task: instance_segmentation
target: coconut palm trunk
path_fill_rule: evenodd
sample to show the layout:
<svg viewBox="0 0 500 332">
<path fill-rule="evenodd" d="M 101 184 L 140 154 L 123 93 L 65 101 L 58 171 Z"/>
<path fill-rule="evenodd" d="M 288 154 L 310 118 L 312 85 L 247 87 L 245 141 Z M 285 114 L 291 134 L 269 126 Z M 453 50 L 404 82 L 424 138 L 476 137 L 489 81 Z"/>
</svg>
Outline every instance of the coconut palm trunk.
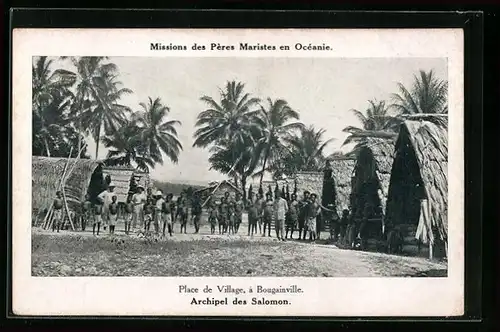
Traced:
<svg viewBox="0 0 500 332">
<path fill-rule="evenodd" d="M 43 139 L 46 151 L 48 157 L 51 157 L 50 151 L 47 139 L 45 136 L 44 139 Z"/>
<path fill-rule="evenodd" d="M 263 165 L 260 177 L 260 186 L 262 186 L 263 179 L 265 171 L 267 164 L 268 159 L 270 150 L 270 145 L 269 143 L 266 149 L 266 152 L 264 156 Z"/>
<path fill-rule="evenodd" d="M 95 139 L 96 143 L 96 151 L 95 158 L 97 161 L 98 157 L 99 148 L 100 138 L 101 126 L 100 124 L 97 130 L 97 134 Z"/>
</svg>

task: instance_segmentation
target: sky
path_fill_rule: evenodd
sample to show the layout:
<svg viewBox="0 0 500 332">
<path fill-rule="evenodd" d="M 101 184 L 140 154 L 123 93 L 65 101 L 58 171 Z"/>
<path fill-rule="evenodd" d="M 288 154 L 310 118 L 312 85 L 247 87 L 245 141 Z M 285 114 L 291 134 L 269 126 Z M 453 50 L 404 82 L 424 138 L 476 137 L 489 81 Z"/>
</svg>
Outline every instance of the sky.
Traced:
<svg viewBox="0 0 500 332">
<path fill-rule="evenodd" d="M 398 81 L 410 88 L 414 76 L 420 70 L 433 70 L 438 78 L 447 79 L 446 58 L 242 58 L 234 57 L 216 58 L 208 57 L 192 58 L 112 57 L 108 60 L 118 65 L 122 85 L 135 92 L 122 98 L 121 103 L 128 106 L 133 110 L 140 110 L 139 102 L 147 102 L 148 97 L 160 97 L 164 105 L 170 108 L 168 119 L 181 121 L 182 125 L 177 128 L 183 148 L 176 165 L 166 158 L 163 165 L 158 165 L 150 172 L 153 179 L 170 182 L 200 184 L 227 179 L 225 175 L 210 170 L 208 150 L 192 147 L 197 114 L 207 108 L 199 98 L 205 94 L 219 101 L 219 88 L 223 88 L 226 81 L 237 80 L 245 83 L 245 91 L 260 99 L 285 99 L 291 107 L 300 113 L 300 121 L 307 125 L 325 129 L 324 139 L 335 139 L 325 150 L 326 156 L 337 150 L 347 151 L 351 147 L 341 146 L 347 134 L 342 132 L 343 128 L 349 125 L 360 126 L 350 109 L 364 111 L 368 106 L 368 100 L 390 100 L 391 94 L 397 92 Z M 52 69 L 61 68 L 75 70 L 69 61 L 56 60 Z M 95 159 L 95 142 L 88 137 L 88 153 Z M 107 150 L 100 144 L 98 160 L 105 158 Z"/>
</svg>

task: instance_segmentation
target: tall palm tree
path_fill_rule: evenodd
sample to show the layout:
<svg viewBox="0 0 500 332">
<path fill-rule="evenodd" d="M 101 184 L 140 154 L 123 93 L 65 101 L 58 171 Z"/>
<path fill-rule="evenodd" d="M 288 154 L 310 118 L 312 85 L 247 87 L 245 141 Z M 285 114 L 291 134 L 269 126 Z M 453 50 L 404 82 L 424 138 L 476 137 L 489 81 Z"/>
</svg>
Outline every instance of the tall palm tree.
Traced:
<svg viewBox="0 0 500 332">
<path fill-rule="evenodd" d="M 84 110 L 79 117 L 81 126 L 89 131 L 96 143 L 96 159 L 98 159 L 99 147 L 100 140 L 103 135 L 111 135 L 126 123 L 127 115 L 132 112 L 129 107 L 119 104 L 119 101 L 123 95 L 133 93 L 130 89 L 119 87 L 123 84 L 117 80 L 117 75 L 110 72 L 103 71 L 100 76 L 93 77 L 92 95 L 94 99 L 88 105 L 90 106 Z"/>
<path fill-rule="evenodd" d="M 344 145 L 354 142 L 362 142 L 367 137 L 378 137 L 391 139 L 395 137 L 396 135 L 397 128 L 400 122 L 398 118 L 389 114 L 389 110 L 384 100 L 377 102 L 369 99 L 369 106 L 364 113 L 356 109 L 351 110 L 361 123 L 361 127 L 349 126 L 346 127 L 342 130 L 350 134 L 346 139 L 343 144 Z"/>
<path fill-rule="evenodd" d="M 128 122 L 118 130 L 114 132 L 114 134 L 110 136 L 104 136 L 101 141 L 104 143 L 105 147 L 109 149 L 107 155 L 106 164 L 111 165 L 116 165 L 131 166 L 134 162 L 138 168 L 144 171 L 149 171 L 150 167 L 154 169 L 155 163 L 153 159 L 146 155 L 141 155 L 140 151 L 141 149 L 141 141 L 139 137 L 139 128 L 131 122 Z"/>
<path fill-rule="evenodd" d="M 263 134 L 262 140 L 265 147 L 264 152 L 262 169 L 260 175 L 260 183 L 262 183 L 264 174 L 266 170 L 268 159 L 274 160 L 278 150 L 282 144 L 283 138 L 291 134 L 295 130 L 300 130 L 305 126 L 299 122 L 289 122 L 292 120 L 299 120 L 299 114 L 290 107 L 286 101 L 282 99 L 278 99 L 274 101 L 270 98 L 268 98 L 268 110 L 261 106 L 260 118 L 262 122 Z"/>
<path fill-rule="evenodd" d="M 206 147 L 222 140 L 226 140 L 244 142 L 248 137 L 249 133 L 253 133 L 258 129 L 255 120 L 257 113 L 253 108 L 259 101 L 259 99 L 250 97 L 250 94 L 244 92 L 244 84 L 240 82 L 230 81 L 226 83 L 225 89 L 220 91 L 220 102 L 215 101 L 212 97 L 206 96 L 201 97 L 201 100 L 207 104 L 208 108 L 200 113 L 197 118 L 196 127 L 200 127 L 195 131 L 194 136 L 195 140 L 193 146 L 198 147 Z"/>
<path fill-rule="evenodd" d="M 333 139 L 324 140 L 323 136 L 326 130 L 322 129 L 316 130 L 313 125 L 308 127 L 302 129 L 299 134 L 295 134 L 284 139 L 288 150 L 281 160 L 283 160 L 282 169 L 274 169 L 275 172 L 281 172 L 287 175 L 291 175 L 299 171 L 318 171 L 322 170 L 326 160 L 324 153 L 324 149 L 333 142 Z"/>
<path fill-rule="evenodd" d="M 71 101 L 72 95 L 69 89 L 75 83 L 76 77 L 73 73 L 65 70 L 59 69 L 52 72 L 50 67 L 52 66 L 54 60 L 49 60 L 43 56 L 36 59 L 32 69 L 32 101 L 33 121 L 37 123 L 39 127 L 39 137 L 43 142 L 47 156 L 51 155 L 48 141 L 49 131 L 53 131 L 58 124 L 56 120 L 60 117 Z"/>
<path fill-rule="evenodd" d="M 447 99 L 448 85 L 448 81 L 437 78 L 433 70 L 426 72 L 423 70 L 419 70 L 419 76 L 415 75 L 413 85 L 409 91 L 403 84 L 399 83 L 398 82 L 399 94 L 393 94 L 394 104 L 390 105 L 403 114 L 416 114 L 420 113 L 427 114 L 441 114 L 448 113 Z"/>
<path fill-rule="evenodd" d="M 95 140 L 96 130 L 96 124 L 88 129 L 85 122 L 89 116 L 99 105 L 106 110 L 107 106 L 103 106 L 104 101 L 100 99 L 99 83 L 104 78 L 113 76 L 118 73 L 118 68 L 115 63 L 107 62 L 110 57 L 100 57 L 92 56 L 90 57 L 61 57 L 61 59 L 70 59 L 76 70 L 77 83 L 75 89 L 75 101 L 73 104 L 71 115 L 78 130 L 84 134 L 92 134 Z M 97 142 L 96 155 L 96 159 L 98 154 L 98 142 Z M 80 139 L 78 149 L 81 147 L 82 141 Z"/>
<path fill-rule="evenodd" d="M 177 137 L 176 125 L 181 125 L 180 121 L 166 119 L 170 110 L 167 106 L 163 105 L 160 98 L 153 99 L 149 97 L 148 103 L 139 103 L 143 111 L 134 113 L 133 118 L 138 128 L 138 136 L 142 143 L 142 154 L 148 156 L 154 161 L 163 164 L 163 153 L 173 162 L 177 164 L 179 154 L 182 149 L 182 146 Z"/>
</svg>

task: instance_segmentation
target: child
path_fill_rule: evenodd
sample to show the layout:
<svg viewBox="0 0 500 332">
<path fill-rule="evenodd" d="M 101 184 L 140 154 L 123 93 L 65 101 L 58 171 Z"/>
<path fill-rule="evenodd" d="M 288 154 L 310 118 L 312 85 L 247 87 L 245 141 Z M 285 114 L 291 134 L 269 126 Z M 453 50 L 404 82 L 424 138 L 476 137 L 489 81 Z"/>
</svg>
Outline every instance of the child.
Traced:
<svg viewBox="0 0 500 332">
<path fill-rule="evenodd" d="M 317 218 L 321 210 L 317 202 L 316 201 L 317 195 L 313 193 L 313 194 L 310 195 L 310 199 L 309 203 L 307 207 L 307 226 L 309 233 L 309 240 L 312 241 L 316 241 L 317 237 Z"/>
<path fill-rule="evenodd" d="M 100 227 L 102 219 L 102 202 L 98 200 L 94 206 L 94 215 L 93 232 L 94 237 L 95 235 L 99 236 Z M 95 230 L 97 224 L 97 234 L 96 234 Z"/>
<path fill-rule="evenodd" d="M 92 204 L 90 200 L 90 196 L 88 193 L 85 195 L 85 199 L 84 201 L 81 205 L 81 212 L 82 210 L 81 221 L 82 231 L 85 231 L 86 226 L 89 221 L 91 220 L 92 216 Z"/>
<path fill-rule="evenodd" d="M 227 218 L 228 224 L 228 234 L 235 234 L 235 218 L 236 220 L 235 208 L 234 204 L 229 204 L 228 207 L 228 214 Z"/>
<path fill-rule="evenodd" d="M 124 217 L 125 229 L 125 233 L 128 235 L 130 231 L 131 227 L 131 224 L 133 216 L 134 205 L 133 205 L 131 197 L 129 197 L 131 196 L 127 197 L 127 201 L 124 210 Z"/>
<path fill-rule="evenodd" d="M 266 234 L 266 226 L 268 229 L 268 235 L 270 238 L 272 218 L 274 204 L 273 202 L 271 193 L 267 193 L 266 196 L 266 201 L 264 205 L 263 212 L 263 235 L 265 238 Z"/>
<path fill-rule="evenodd" d="M 209 209 L 209 221 L 211 230 L 211 234 L 215 234 L 215 230 L 218 216 L 217 215 L 217 211 L 216 207 L 214 203 L 211 203 Z"/>
<path fill-rule="evenodd" d="M 219 206 L 219 234 L 224 234 L 227 230 L 227 222 L 228 208 L 228 204 L 225 197 L 223 197 Z"/>
<path fill-rule="evenodd" d="M 180 219 L 181 224 L 180 229 L 181 234 L 183 229 L 184 229 L 184 233 L 187 234 L 188 210 L 187 201 L 184 197 L 182 193 L 177 202 L 177 208 L 178 216 Z"/>
<path fill-rule="evenodd" d="M 234 221 L 234 230 L 237 235 L 239 228 L 239 227 L 242 222 L 242 218 L 244 206 L 244 204 L 240 193 L 236 193 L 236 199 L 234 202 L 234 212 L 235 216 Z"/>
<path fill-rule="evenodd" d="M 155 194 L 155 198 L 154 213 L 154 222 L 155 234 L 159 234 L 159 228 L 162 223 L 162 209 L 165 202 L 162 191 L 158 190 Z"/>
<path fill-rule="evenodd" d="M 171 237 L 172 235 L 173 230 L 172 223 L 172 215 L 174 207 L 172 203 L 172 200 L 173 196 L 170 192 L 166 197 L 166 200 L 163 201 L 162 206 L 163 230 L 162 235 L 165 236 L 165 231 L 168 226 L 168 231 Z"/>
<path fill-rule="evenodd" d="M 58 231 L 59 233 L 62 222 L 63 214 L 63 202 L 61 190 L 56 192 L 56 197 L 53 202 L 53 224 L 52 231 L 56 231 L 54 230 L 57 229 L 57 233 Z"/>
<path fill-rule="evenodd" d="M 262 203 L 258 200 L 255 200 L 248 210 L 248 236 L 252 236 L 253 238 L 254 233 L 257 233 L 257 225 L 259 216 L 258 215 L 259 208 L 257 207 Z"/>
<path fill-rule="evenodd" d="M 202 212 L 202 206 L 201 197 L 197 194 L 195 194 L 193 198 L 192 205 L 192 213 L 195 230 L 195 234 L 199 232 L 200 225 Z"/>
<path fill-rule="evenodd" d="M 345 244 L 347 239 L 347 229 L 349 222 L 350 217 L 349 214 L 349 210 L 345 208 L 342 212 L 342 216 L 340 221 L 339 234 L 338 239 L 340 243 Z"/>
<path fill-rule="evenodd" d="M 291 196 L 291 200 L 289 205 L 289 209 L 287 215 L 286 231 L 285 235 L 285 239 L 289 238 L 288 237 L 288 233 L 290 230 L 290 239 L 293 239 L 293 233 L 298 221 L 298 206 L 299 204 L 297 200 L 297 196 L 294 192 Z"/>
<path fill-rule="evenodd" d="M 145 234 L 148 230 L 149 232 L 151 221 L 152 221 L 154 209 L 152 199 L 151 201 L 151 198 L 147 200 L 144 206 L 144 232 Z"/>
<path fill-rule="evenodd" d="M 116 195 L 112 196 L 112 201 L 109 205 L 108 207 L 109 211 L 109 232 L 112 236 L 113 235 L 118 217 L 118 211 L 117 196 Z"/>
</svg>

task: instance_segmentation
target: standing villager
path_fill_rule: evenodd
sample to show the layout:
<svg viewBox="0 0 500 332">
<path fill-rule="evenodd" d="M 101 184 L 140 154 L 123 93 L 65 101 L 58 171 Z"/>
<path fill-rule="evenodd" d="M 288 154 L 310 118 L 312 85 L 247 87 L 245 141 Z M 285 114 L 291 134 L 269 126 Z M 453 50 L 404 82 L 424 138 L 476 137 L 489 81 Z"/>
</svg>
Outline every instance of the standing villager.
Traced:
<svg viewBox="0 0 500 332">
<path fill-rule="evenodd" d="M 177 204 L 178 217 L 179 215 L 181 225 L 180 228 L 180 232 L 182 233 L 183 228 L 186 235 L 187 231 L 188 213 L 188 204 L 187 199 L 182 192 L 181 195 L 178 199 Z"/>
<path fill-rule="evenodd" d="M 290 239 L 293 239 L 293 233 L 295 228 L 296 228 L 298 220 L 298 208 L 299 204 L 297 200 L 297 195 L 293 193 L 292 192 L 290 199 L 289 207 L 287 215 L 286 231 L 285 235 L 285 239 L 289 238 L 288 237 L 288 233 L 290 232 Z"/>
<path fill-rule="evenodd" d="M 118 211 L 117 196 L 113 194 L 112 198 L 112 202 L 111 202 L 108 207 L 109 213 L 109 232 L 110 234 L 114 234 L 115 228 L 117 222 L 118 216 Z"/>
<path fill-rule="evenodd" d="M 263 213 L 265 202 L 266 204 L 266 201 L 263 196 L 263 194 L 259 192 L 258 197 L 256 200 L 255 204 L 257 211 L 257 222 L 258 226 L 259 234 L 262 234 Z"/>
<path fill-rule="evenodd" d="M 202 204 L 201 199 L 198 194 L 195 194 L 193 198 L 192 205 L 192 211 L 193 221 L 195 229 L 195 233 L 199 233 L 202 211 Z"/>
<path fill-rule="evenodd" d="M 243 201 L 240 193 L 236 193 L 236 198 L 234 202 L 234 229 L 236 235 L 242 222 L 244 206 L 244 202 Z"/>
<path fill-rule="evenodd" d="M 283 194 L 276 193 L 278 194 L 275 197 L 274 206 L 274 210 L 275 228 L 276 236 L 278 240 L 285 241 L 284 236 L 284 225 L 286 216 L 288 209 L 288 204 Z"/>
<path fill-rule="evenodd" d="M 307 222 L 307 228 L 309 232 L 309 240 L 314 242 L 317 238 L 316 229 L 317 231 L 317 224 L 316 226 L 317 217 L 321 212 L 321 210 L 320 205 L 316 202 L 317 196 L 316 194 L 312 193 L 310 196 L 310 200 L 307 206 L 307 219 L 306 224 Z"/>
<path fill-rule="evenodd" d="M 173 209 L 172 203 L 173 195 L 170 193 L 166 195 L 166 199 L 162 201 L 161 211 L 162 215 L 162 219 L 163 223 L 162 228 L 162 232 L 163 238 L 165 235 L 165 230 L 167 229 L 170 236 L 172 236 L 173 229 L 172 220 L 172 207 Z"/>
<path fill-rule="evenodd" d="M 113 183 L 109 183 L 108 188 L 99 194 L 97 198 L 101 201 L 102 205 L 102 210 L 103 228 L 105 231 L 110 221 L 110 217 L 109 206 L 110 205 L 112 201 L 112 197 L 115 195 L 114 190 L 115 186 Z"/>
<path fill-rule="evenodd" d="M 81 225 L 82 231 L 86 231 L 85 230 L 87 223 L 93 219 L 92 212 L 92 204 L 90 200 L 90 195 L 87 193 L 84 200 L 81 205 Z"/>
<path fill-rule="evenodd" d="M 215 203 L 211 202 L 210 202 L 208 214 L 210 216 L 208 216 L 211 232 L 211 234 L 215 234 L 215 230 L 218 218 L 217 207 L 216 209 Z"/>
<path fill-rule="evenodd" d="M 306 240 L 307 228 L 307 208 L 309 203 L 309 199 L 310 193 L 308 190 L 304 191 L 302 200 L 299 202 L 298 207 L 298 212 L 299 210 L 298 216 L 299 238 L 299 240 L 304 239 L 302 240 Z"/>
<path fill-rule="evenodd" d="M 153 219 L 154 208 L 154 204 L 151 198 L 149 198 L 144 205 L 143 209 L 144 213 L 144 226 L 143 224 L 144 229 L 144 233 L 145 233 L 150 230 L 150 226 Z"/>
<path fill-rule="evenodd" d="M 261 206 L 261 202 L 258 200 L 254 200 L 250 207 L 249 206 L 248 215 L 248 236 L 252 236 L 252 238 L 254 234 L 257 234 L 257 225 L 259 217 L 259 210 L 261 210 L 262 209 L 258 206 Z"/>
<path fill-rule="evenodd" d="M 163 193 L 161 190 L 157 190 L 154 196 L 155 201 L 154 206 L 154 222 L 155 234 L 159 234 L 159 228 L 163 223 L 163 211 L 162 211 L 165 201 L 163 197 Z"/>
<path fill-rule="evenodd" d="M 265 238 L 266 232 L 266 227 L 268 230 L 268 236 L 270 237 L 272 219 L 273 215 L 273 208 L 274 204 L 272 198 L 272 194 L 268 192 L 266 195 L 266 201 L 264 205 L 263 212 L 263 235 Z"/>
<path fill-rule="evenodd" d="M 63 201 L 62 192 L 57 190 L 56 195 L 56 196 L 53 202 L 53 217 L 52 231 L 58 230 L 56 231 L 59 232 L 61 227 L 63 216 Z"/>
<path fill-rule="evenodd" d="M 144 205 L 147 199 L 145 194 L 144 193 L 144 187 L 140 186 L 137 187 L 137 191 L 132 197 L 133 210 L 132 225 L 132 230 L 135 231 L 137 227 L 137 226 L 138 221 L 141 226 L 145 223 L 144 218 Z"/>
<path fill-rule="evenodd" d="M 93 231 L 93 235 L 99 236 L 99 234 L 102 218 L 102 202 L 98 200 L 94 206 L 94 216 Z M 97 227 L 97 233 L 95 232 L 96 230 L 96 225 Z"/>
<path fill-rule="evenodd" d="M 222 196 L 221 201 L 221 202 L 219 206 L 219 234 L 223 234 L 226 233 L 228 220 L 227 221 L 228 211 L 228 205 L 227 198 Z"/>
<path fill-rule="evenodd" d="M 329 230 L 330 240 L 333 241 L 335 240 L 335 237 L 338 232 L 338 216 L 334 210 L 335 206 L 331 203 L 327 205 L 327 209 L 323 212 L 325 223 L 326 224 L 327 222 L 329 226 Z"/>
<path fill-rule="evenodd" d="M 349 222 L 349 210 L 345 208 L 342 212 L 342 216 L 339 223 L 339 227 L 338 238 L 337 238 L 340 243 L 345 244 L 347 239 L 347 229 Z"/>
<path fill-rule="evenodd" d="M 132 202 L 132 197 L 128 195 L 127 200 L 124 209 L 124 214 L 123 216 L 125 228 L 125 234 L 127 234 L 128 235 L 130 230 L 133 216 L 134 208 L 134 206 Z"/>
</svg>

